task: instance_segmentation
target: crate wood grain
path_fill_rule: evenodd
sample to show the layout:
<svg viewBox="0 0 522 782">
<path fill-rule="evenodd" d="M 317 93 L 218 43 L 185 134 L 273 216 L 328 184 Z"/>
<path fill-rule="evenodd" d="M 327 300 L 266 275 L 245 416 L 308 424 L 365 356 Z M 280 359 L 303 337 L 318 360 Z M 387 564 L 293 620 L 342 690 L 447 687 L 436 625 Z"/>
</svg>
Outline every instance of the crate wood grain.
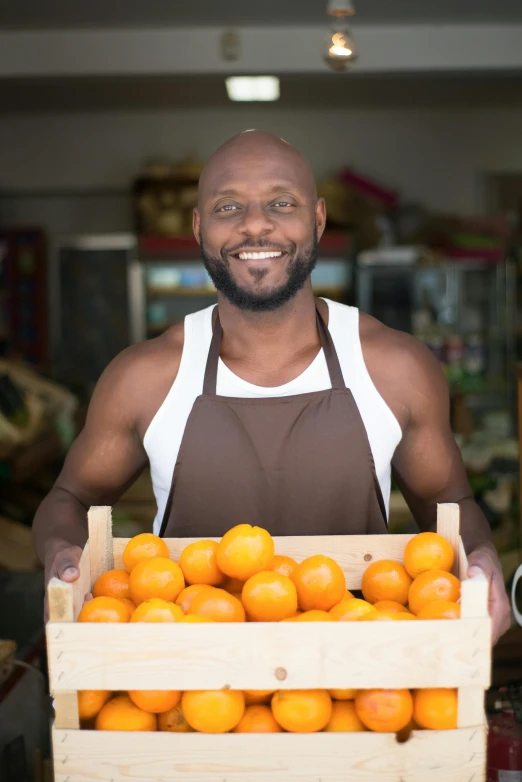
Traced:
<svg viewBox="0 0 522 782">
<path fill-rule="evenodd" d="M 95 578 L 110 566 L 121 567 L 126 539 L 112 539 L 110 508 L 92 508 L 89 513 L 89 541 L 82 555 L 80 580 L 70 585 L 54 579 L 49 586 L 50 617 L 47 632 L 51 688 L 57 701 L 53 739 L 56 782 L 204 782 L 280 780 L 287 782 L 335 782 L 339 780 L 394 782 L 479 782 L 484 779 L 485 755 L 484 689 L 489 686 L 491 662 L 491 623 L 487 611 L 488 584 L 482 576 L 467 580 L 467 559 L 459 534 L 459 507 L 439 506 L 439 531 L 450 541 L 456 555 L 454 571 L 462 580 L 461 619 L 400 623 L 326 623 L 322 625 L 286 623 L 210 624 L 78 624 L 74 621 Z M 394 735 L 376 733 L 292 735 L 129 733 L 78 730 L 77 689 L 265 689 L 294 688 L 439 687 L 458 687 L 458 729 L 446 732 L 416 731 L 405 744 L 398 744 Z M 336 559 L 345 572 L 348 589 L 360 588 L 362 574 L 370 562 L 388 557 L 402 562 L 403 550 L 411 535 L 300 537 L 275 538 L 276 551 L 299 560 L 320 552 Z M 171 556 L 176 560 L 191 539 L 166 539 Z"/>
<path fill-rule="evenodd" d="M 443 629 L 439 620 L 404 623 L 395 622 L 321 623 L 319 634 L 316 623 L 258 623 L 216 624 L 210 633 L 207 624 L 151 624 L 145 633 L 142 624 L 109 625 L 82 623 L 56 624 L 48 632 L 48 649 L 52 689 L 104 689 L 117 690 L 140 689 L 196 689 L 361 688 L 383 687 L 390 688 L 489 686 L 489 619 L 479 618 L 449 622 Z"/>
<path fill-rule="evenodd" d="M 54 731 L 53 740 L 56 782 L 223 782 L 477 782 L 482 779 L 485 757 L 485 727 L 446 732 L 418 731 L 404 744 L 399 744 L 394 735 L 365 733 L 271 734 L 229 734 L 221 735 L 76 731 Z"/>
</svg>

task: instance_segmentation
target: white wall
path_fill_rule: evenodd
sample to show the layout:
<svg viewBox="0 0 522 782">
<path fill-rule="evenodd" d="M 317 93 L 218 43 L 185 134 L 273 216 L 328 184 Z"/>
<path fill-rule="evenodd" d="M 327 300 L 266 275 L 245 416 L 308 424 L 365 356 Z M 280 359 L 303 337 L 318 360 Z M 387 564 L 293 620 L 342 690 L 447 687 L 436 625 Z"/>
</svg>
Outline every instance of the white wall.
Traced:
<svg viewBox="0 0 522 782">
<path fill-rule="evenodd" d="M 522 171 L 522 109 L 409 110 L 320 110 L 231 107 L 227 109 L 187 109 L 165 112 L 133 112 L 0 116 L 0 190 L 41 189 L 126 188 L 145 158 L 152 156 L 179 157 L 188 154 L 196 154 L 205 158 L 223 141 L 236 132 L 249 127 L 259 127 L 282 135 L 309 156 L 318 177 L 333 171 L 343 164 L 351 165 L 399 190 L 405 198 L 420 201 L 432 209 L 471 212 L 480 207 L 480 176 L 487 171 Z M 118 224 L 115 230 L 126 227 Z"/>
</svg>

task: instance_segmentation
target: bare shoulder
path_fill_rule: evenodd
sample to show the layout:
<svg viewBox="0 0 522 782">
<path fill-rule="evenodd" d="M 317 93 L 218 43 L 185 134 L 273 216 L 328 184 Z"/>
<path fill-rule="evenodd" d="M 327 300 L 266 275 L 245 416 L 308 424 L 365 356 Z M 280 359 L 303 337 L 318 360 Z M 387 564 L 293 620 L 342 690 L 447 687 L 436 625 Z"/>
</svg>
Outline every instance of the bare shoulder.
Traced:
<svg viewBox="0 0 522 782">
<path fill-rule="evenodd" d="M 129 346 L 114 358 L 100 378 L 95 393 L 95 397 L 102 400 L 104 404 L 121 411 L 136 430 L 142 439 L 155 414 L 163 402 L 178 373 L 183 348 L 184 332 L 184 324 L 180 323 L 171 327 L 159 337 Z"/>
<path fill-rule="evenodd" d="M 420 340 L 406 333 L 389 328 L 376 319 L 369 315 L 361 313 L 359 329 L 364 359 L 371 377 L 377 389 L 397 418 L 404 432 L 412 418 L 417 418 L 426 408 L 433 409 L 447 406 L 448 389 L 444 375 L 437 361 L 431 352 Z"/>
</svg>

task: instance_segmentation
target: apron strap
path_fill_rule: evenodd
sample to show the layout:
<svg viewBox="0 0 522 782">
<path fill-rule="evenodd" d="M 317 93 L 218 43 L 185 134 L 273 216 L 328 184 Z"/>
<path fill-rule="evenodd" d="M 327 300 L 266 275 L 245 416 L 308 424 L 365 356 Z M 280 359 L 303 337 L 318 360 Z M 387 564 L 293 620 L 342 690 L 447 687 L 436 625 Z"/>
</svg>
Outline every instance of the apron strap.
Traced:
<svg viewBox="0 0 522 782">
<path fill-rule="evenodd" d="M 345 390 L 346 388 L 338 356 L 329 330 L 316 304 L 316 313 L 317 325 L 321 343 L 323 349 L 330 378 L 331 384 L 333 390 Z"/>
<path fill-rule="evenodd" d="M 203 387 L 203 394 L 215 396 L 217 387 L 217 376 L 220 350 L 222 338 L 222 329 L 220 321 L 218 309 L 216 307 L 216 316 L 213 328 L 213 333 L 206 364 Z"/>
<path fill-rule="evenodd" d="M 346 388 L 338 356 L 329 330 L 316 305 L 316 321 L 322 349 L 323 349 L 333 391 L 346 389 Z M 219 358 L 222 336 L 222 329 L 218 311 L 214 322 L 213 333 L 206 364 L 203 387 L 203 395 L 216 395 Z"/>
</svg>

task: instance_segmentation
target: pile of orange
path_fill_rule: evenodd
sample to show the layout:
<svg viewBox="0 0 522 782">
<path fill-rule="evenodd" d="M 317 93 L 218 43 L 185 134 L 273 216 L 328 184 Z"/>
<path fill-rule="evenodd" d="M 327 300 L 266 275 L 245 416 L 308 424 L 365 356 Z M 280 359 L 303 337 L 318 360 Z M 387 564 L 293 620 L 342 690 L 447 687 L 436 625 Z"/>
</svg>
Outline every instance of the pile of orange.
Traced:
<svg viewBox="0 0 522 782">
<path fill-rule="evenodd" d="M 104 691 L 82 691 L 78 693 L 79 711 L 82 727 L 100 730 L 224 733 L 229 732 L 256 733 L 291 732 L 297 733 L 370 731 L 399 733 L 416 729 L 450 730 L 457 727 L 457 690 L 440 688 L 417 690 L 374 689 L 340 692 L 341 697 L 335 698 L 337 691 L 314 689 L 305 690 L 255 691 L 220 690 L 214 691 L 135 691 L 114 694 Z"/>
<path fill-rule="evenodd" d="M 454 553 L 449 542 L 435 533 L 422 533 L 412 538 L 405 548 L 403 564 L 394 560 L 378 560 L 369 565 L 361 578 L 362 600 L 348 591 L 343 570 L 331 557 L 317 554 L 298 563 L 288 556 L 276 555 L 272 536 L 263 528 L 242 524 L 228 531 L 219 542 L 204 539 L 187 545 L 176 562 L 172 560 L 166 541 L 148 532 L 130 539 L 123 553 L 123 568 L 105 572 L 93 586 L 93 598 L 85 603 L 77 619 L 81 622 L 225 622 L 391 621 L 460 618 L 460 581 L 451 573 Z M 83 692 L 78 695 L 82 723 L 104 730 L 152 730 L 218 732 L 298 732 L 366 730 L 400 732 L 411 726 L 442 729 L 456 727 L 456 693 L 452 690 L 360 690 L 283 690 L 275 692 L 224 691 L 134 691 L 129 693 Z"/>
</svg>

